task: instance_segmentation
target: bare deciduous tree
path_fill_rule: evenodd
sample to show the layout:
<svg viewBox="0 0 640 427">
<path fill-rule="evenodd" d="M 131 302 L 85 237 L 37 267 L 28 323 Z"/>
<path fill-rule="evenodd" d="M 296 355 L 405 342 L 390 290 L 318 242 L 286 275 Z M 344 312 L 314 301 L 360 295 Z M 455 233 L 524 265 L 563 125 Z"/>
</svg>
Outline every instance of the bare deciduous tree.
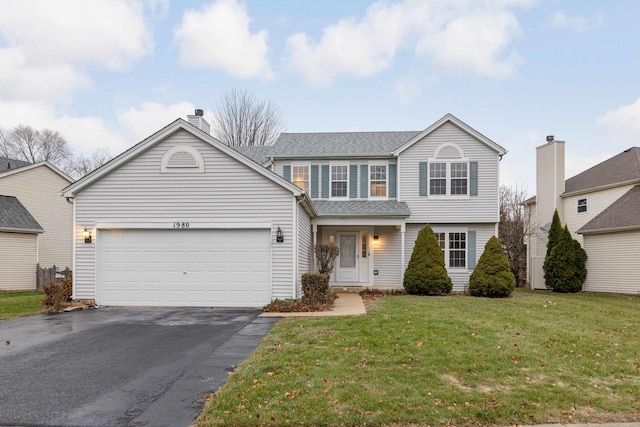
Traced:
<svg viewBox="0 0 640 427">
<path fill-rule="evenodd" d="M 218 104 L 212 127 L 212 136 L 231 146 L 260 146 L 273 144 L 280 133 L 285 127 L 280 109 L 267 100 L 258 100 L 243 90 L 233 89 L 224 95 Z"/>
<path fill-rule="evenodd" d="M 62 168 L 65 162 L 71 158 L 72 152 L 63 136 L 57 131 L 46 129 L 39 131 L 29 126 L 20 125 L 8 131 L 4 131 L 0 132 L 0 155 L 10 158 L 26 161 L 32 163 L 43 161 L 47 161 L 57 166 Z"/>
<path fill-rule="evenodd" d="M 517 188 L 513 189 L 510 187 L 500 186 L 499 203 L 500 214 L 499 233 L 499 237 L 502 242 L 504 248 L 512 271 L 516 279 L 517 286 L 524 286 L 526 282 L 526 246 L 525 241 L 527 237 L 533 234 L 535 226 L 532 222 L 531 216 L 524 207 L 524 203 L 526 199 L 526 192 Z"/>
<path fill-rule="evenodd" d="M 325 244 L 317 243 L 314 249 L 316 257 L 318 272 L 321 274 L 331 274 L 334 268 L 334 262 L 340 251 L 338 247 L 331 244 Z"/>
<path fill-rule="evenodd" d="M 106 147 L 94 151 L 89 157 L 82 154 L 77 155 L 69 161 L 65 168 L 66 173 L 77 179 L 82 177 L 98 168 L 112 159 L 113 156 Z"/>
</svg>

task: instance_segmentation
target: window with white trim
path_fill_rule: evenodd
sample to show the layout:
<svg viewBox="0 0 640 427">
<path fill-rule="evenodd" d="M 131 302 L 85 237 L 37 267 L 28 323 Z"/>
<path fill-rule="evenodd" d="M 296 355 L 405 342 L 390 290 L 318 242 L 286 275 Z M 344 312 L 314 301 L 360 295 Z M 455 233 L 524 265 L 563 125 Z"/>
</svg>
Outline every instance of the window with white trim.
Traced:
<svg viewBox="0 0 640 427">
<path fill-rule="evenodd" d="M 310 189 L 309 182 L 309 166 L 305 165 L 292 165 L 292 180 L 293 184 L 297 186 L 306 192 L 309 192 L 309 187 Z"/>
<path fill-rule="evenodd" d="M 435 232 L 435 236 L 438 241 L 439 246 L 442 250 L 447 268 L 465 268 L 466 266 L 467 251 L 466 232 Z"/>
<path fill-rule="evenodd" d="M 587 199 L 585 198 L 581 199 L 578 199 L 577 202 L 577 213 L 586 213 L 588 209 Z"/>
<path fill-rule="evenodd" d="M 429 162 L 429 195 L 469 195 L 469 162 Z"/>
<path fill-rule="evenodd" d="M 370 165 L 369 170 L 370 180 L 369 178 L 370 186 L 370 197 L 387 197 L 387 165 Z"/>
<path fill-rule="evenodd" d="M 348 165 L 331 165 L 331 197 L 348 197 Z"/>
</svg>

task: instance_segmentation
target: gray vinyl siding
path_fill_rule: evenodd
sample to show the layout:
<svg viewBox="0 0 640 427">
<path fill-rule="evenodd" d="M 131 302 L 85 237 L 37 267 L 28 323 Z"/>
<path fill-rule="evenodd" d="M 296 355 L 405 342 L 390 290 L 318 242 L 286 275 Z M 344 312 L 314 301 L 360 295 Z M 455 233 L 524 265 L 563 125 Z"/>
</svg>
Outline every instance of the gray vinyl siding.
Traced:
<svg viewBox="0 0 640 427">
<path fill-rule="evenodd" d="M 377 248 L 374 243 L 374 269 L 378 271 L 378 276 L 374 275 L 374 286 L 402 286 L 402 280 L 404 269 L 401 268 L 401 232 L 394 227 L 382 226 L 374 227 L 374 235 L 378 235 L 378 241 Z"/>
<path fill-rule="evenodd" d="M 631 294 L 636 295 L 640 294 L 640 230 L 625 232 L 588 235 L 584 235 L 584 246 L 588 256 L 586 267 L 588 272 L 583 288 L 584 291 L 595 292 L 605 292 Z"/>
<path fill-rule="evenodd" d="M 152 221 L 170 224 L 175 221 L 218 223 L 272 223 L 272 298 L 293 298 L 295 291 L 295 278 L 293 273 L 294 211 L 291 192 L 187 132 L 180 130 L 80 192 L 76 198 L 76 252 L 75 299 L 95 299 L 96 266 L 95 251 L 97 241 L 87 245 L 82 241 L 81 234 L 84 227 L 93 229 L 96 222 L 109 223 L 140 221 Z M 166 151 L 178 145 L 184 145 L 196 148 L 203 157 L 205 173 L 160 173 L 161 160 Z M 282 243 L 275 243 L 275 233 L 278 226 L 286 237 Z"/>
<path fill-rule="evenodd" d="M 43 228 L 45 232 L 39 237 L 38 252 L 39 262 L 42 267 L 50 267 L 54 265 L 63 269 L 67 267 L 72 268 L 72 229 L 73 219 L 72 204 L 60 195 L 61 190 L 71 183 L 44 164 L 33 168 L 18 169 L 15 173 L 3 177 L 0 181 L 0 194 L 17 197 L 23 205 Z"/>
<path fill-rule="evenodd" d="M 37 242 L 37 234 L 12 233 L 0 232 L 0 268 L 2 272 L 0 275 L 0 290 L 36 290 L 36 285 Z"/>
<path fill-rule="evenodd" d="M 472 231 L 476 231 L 475 254 L 476 264 L 483 252 L 485 244 L 494 235 L 495 227 L 493 224 L 477 224 L 472 223 L 454 224 L 449 223 L 435 224 L 429 224 L 435 232 L 449 232 L 462 231 L 467 232 Z M 472 270 L 455 268 L 447 268 L 448 273 L 453 283 L 453 292 L 461 292 L 467 289 L 469 280 Z M 405 236 L 405 270 L 409 262 L 419 232 L 426 224 L 407 224 Z M 467 257 L 474 252 L 467 250 Z M 469 265 L 469 259 L 467 259 L 467 265 Z"/>
<path fill-rule="evenodd" d="M 406 221 L 415 223 L 457 222 L 461 223 L 470 222 L 487 222 L 494 223 L 498 221 L 499 157 L 494 150 L 451 123 L 446 123 L 400 154 L 400 166 L 398 171 L 400 187 L 399 192 L 400 200 L 407 202 L 411 211 L 411 216 Z M 428 196 L 420 196 L 419 164 L 433 158 L 437 148 L 446 143 L 456 144 L 463 152 L 464 157 L 471 162 L 478 162 L 478 195 L 458 198 L 454 197 L 435 199 Z"/>
<path fill-rule="evenodd" d="M 297 207 L 298 211 L 298 224 L 297 228 L 298 242 L 298 255 L 297 253 L 298 274 L 296 286 L 298 290 L 298 296 L 301 296 L 302 292 L 301 287 L 301 275 L 308 272 L 313 272 L 312 238 L 311 222 L 309 216 L 302 207 L 298 205 Z"/>
</svg>

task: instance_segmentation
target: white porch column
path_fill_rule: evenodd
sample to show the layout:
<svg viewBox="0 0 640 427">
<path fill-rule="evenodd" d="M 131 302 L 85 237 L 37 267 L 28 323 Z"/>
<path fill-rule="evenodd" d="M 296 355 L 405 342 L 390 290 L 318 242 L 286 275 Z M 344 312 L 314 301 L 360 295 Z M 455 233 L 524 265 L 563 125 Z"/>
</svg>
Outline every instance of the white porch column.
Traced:
<svg viewBox="0 0 640 427">
<path fill-rule="evenodd" d="M 400 227 L 401 227 L 401 264 L 400 268 L 401 272 L 400 276 L 402 279 L 404 275 L 405 255 L 405 238 L 406 224 L 403 222 Z"/>
<path fill-rule="evenodd" d="M 317 242 L 317 232 L 318 228 L 317 224 L 313 224 L 312 227 L 313 232 L 312 243 L 313 263 L 313 272 L 316 272 L 316 264 L 317 266 L 315 249 Z"/>
</svg>

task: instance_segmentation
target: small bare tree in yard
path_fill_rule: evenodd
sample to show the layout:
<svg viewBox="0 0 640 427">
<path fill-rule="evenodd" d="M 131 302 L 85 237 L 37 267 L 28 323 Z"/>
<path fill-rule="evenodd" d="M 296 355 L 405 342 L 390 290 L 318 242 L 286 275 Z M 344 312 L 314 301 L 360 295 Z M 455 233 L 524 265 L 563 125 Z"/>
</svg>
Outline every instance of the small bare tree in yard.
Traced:
<svg viewBox="0 0 640 427">
<path fill-rule="evenodd" d="M 0 155 L 10 158 L 26 161 L 32 163 L 47 161 L 61 168 L 62 169 L 67 161 L 72 157 L 72 153 L 64 137 L 57 131 L 47 129 L 43 129 L 39 131 L 29 126 L 19 125 L 8 131 L 0 131 Z"/>
<path fill-rule="evenodd" d="M 531 217 L 524 208 L 524 203 L 527 193 L 517 187 L 513 190 L 511 187 L 501 186 L 499 198 L 500 212 L 499 235 L 508 259 L 510 266 L 512 272 L 516 278 L 516 282 L 518 286 L 524 286 L 526 282 L 526 269 L 524 264 L 526 259 L 526 248 L 525 239 L 533 234 L 534 230 L 534 225 Z"/>
<path fill-rule="evenodd" d="M 231 146 L 261 146 L 273 144 L 284 128 L 284 122 L 279 108 L 267 100 L 258 100 L 243 90 L 233 89 L 224 95 L 217 106 L 212 128 L 212 135 L 219 140 Z"/>
<path fill-rule="evenodd" d="M 314 248 L 316 256 L 318 271 L 321 274 L 325 274 L 330 275 L 334 268 L 334 263 L 336 258 L 339 254 L 339 249 L 337 246 L 317 243 Z"/>
</svg>

